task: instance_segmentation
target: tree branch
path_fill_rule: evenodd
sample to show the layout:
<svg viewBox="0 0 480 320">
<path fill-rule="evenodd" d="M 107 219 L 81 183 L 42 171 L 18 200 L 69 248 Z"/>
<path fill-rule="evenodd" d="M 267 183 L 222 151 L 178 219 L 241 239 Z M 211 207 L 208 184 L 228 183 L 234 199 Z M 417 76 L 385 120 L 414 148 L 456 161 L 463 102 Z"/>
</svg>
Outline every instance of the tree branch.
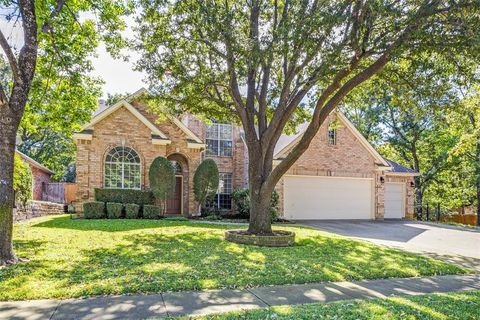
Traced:
<svg viewBox="0 0 480 320">
<path fill-rule="evenodd" d="M 0 45 L 6 56 L 9 63 L 10 67 L 11 68 L 14 80 L 19 78 L 19 72 L 18 67 L 17 60 L 9 44 L 2 31 L 0 29 Z"/>
</svg>

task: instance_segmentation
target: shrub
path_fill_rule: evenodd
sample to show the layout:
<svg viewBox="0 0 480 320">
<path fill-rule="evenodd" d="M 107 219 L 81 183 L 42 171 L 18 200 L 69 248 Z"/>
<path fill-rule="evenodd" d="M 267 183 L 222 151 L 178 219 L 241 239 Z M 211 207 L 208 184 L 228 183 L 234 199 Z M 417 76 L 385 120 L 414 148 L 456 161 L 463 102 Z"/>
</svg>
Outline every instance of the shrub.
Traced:
<svg viewBox="0 0 480 320">
<path fill-rule="evenodd" d="M 125 215 L 127 219 L 137 219 L 139 218 L 139 214 L 140 206 L 136 204 L 126 204 L 125 207 Z"/>
<path fill-rule="evenodd" d="M 95 200 L 107 203 L 108 202 L 119 203 L 128 204 L 126 203 L 136 204 L 141 206 L 147 204 L 154 204 L 154 197 L 151 191 L 134 190 L 124 189 L 106 189 L 97 188 L 95 191 Z"/>
<path fill-rule="evenodd" d="M 250 218 L 250 199 L 249 190 L 246 188 L 242 188 L 240 189 L 236 189 L 232 194 L 232 198 L 233 202 L 239 213 L 242 218 Z M 279 195 L 275 190 L 272 192 L 270 209 L 271 213 L 271 217 L 272 223 L 278 219 L 278 209 Z"/>
<path fill-rule="evenodd" d="M 172 196 L 175 188 L 175 169 L 170 161 L 163 157 L 156 157 L 152 163 L 149 170 L 149 177 L 150 187 L 153 194 L 156 199 L 159 200 L 162 205 L 161 211 L 164 212 L 166 208 L 166 200 Z"/>
<path fill-rule="evenodd" d="M 143 217 L 146 219 L 159 219 L 161 216 L 161 211 L 160 207 L 152 205 L 146 205 L 144 206 L 143 207 Z"/>
<path fill-rule="evenodd" d="M 27 201 L 32 198 L 33 176 L 30 166 L 24 161 L 18 153 L 15 153 L 14 164 L 14 171 L 13 188 L 15 192 L 16 201 L 20 202 L 24 207 Z"/>
<path fill-rule="evenodd" d="M 120 203 L 116 203 L 108 202 L 107 204 L 106 202 L 107 216 L 110 219 L 117 219 L 122 217 L 123 206 L 124 205 Z"/>
<path fill-rule="evenodd" d="M 163 220 L 176 221 L 188 221 L 190 220 L 184 217 L 167 217 Z"/>
<path fill-rule="evenodd" d="M 83 208 L 84 216 L 87 219 L 99 219 L 104 218 L 106 217 L 105 212 L 105 203 L 97 201 L 93 201 L 95 202 L 88 202 L 83 204 Z"/>
<path fill-rule="evenodd" d="M 235 189 L 231 195 L 234 204 L 238 211 L 240 216 L 243 218 L 249 218 L 250 210 L 250 202 L 249 189 L 247 188 L 238 188 L 240 189 Z"/>
<path fill-rule="evenodd" d="M 219 173 L 218 168 L 215 162 L 211 158 L 203 161 L 197 168 L 194 175 L 193 180 L 193 188 L 195 199 L 202 208 L 207 203 L 212 200 L 216 193 L 218 189 L 219 183 Z"/>
</svg>

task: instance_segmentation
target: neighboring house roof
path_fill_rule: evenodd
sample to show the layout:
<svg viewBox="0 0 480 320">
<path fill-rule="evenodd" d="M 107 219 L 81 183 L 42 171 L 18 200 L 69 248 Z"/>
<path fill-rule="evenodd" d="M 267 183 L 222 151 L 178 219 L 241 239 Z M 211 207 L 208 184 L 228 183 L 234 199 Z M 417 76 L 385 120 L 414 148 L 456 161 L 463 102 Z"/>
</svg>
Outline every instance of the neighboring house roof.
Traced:
<svg viewBox="0 0 480 320">
<path fill-rule="evenodd" d="M 386 167 L 390 167 L 388 163 L 372 146 L 366 139 L 346 117 L 339 111 L 334 112 L 338 118 L 347 129 L 352 133 L 374 158 L 378 164 Z M 308 126 L 308 123 L 303 123 L 298 127 L 297 134 L 288 136 L 289 135 L 282 135 L 279 140 L 275 148 L 274 154 L 274 158 L 278 159 L 283 157 L 288 149 L 297 143 L 298 143 Z"/>
<path fill-rule="evenodd" d="M 418 172 L 414 170 L 403 166 L 389 159 L 386 159 L 385 157 L 385 159 L 390 166 L 392 168 L 391 173 L 396 174 L 396 173 L 401 174 L 407 174 L 418 175 Z"/>
<path fill-rule="evenodd" d="M 50 175 L 52 175 L 56 173 L 45 166 L 36 161 L 23 153 L 17 150 L 16 149 L 16 153 L 20 155 L 24 161 L 25 161 L 31 165 L 31 166 L 36 168 Z"/>
</svg>

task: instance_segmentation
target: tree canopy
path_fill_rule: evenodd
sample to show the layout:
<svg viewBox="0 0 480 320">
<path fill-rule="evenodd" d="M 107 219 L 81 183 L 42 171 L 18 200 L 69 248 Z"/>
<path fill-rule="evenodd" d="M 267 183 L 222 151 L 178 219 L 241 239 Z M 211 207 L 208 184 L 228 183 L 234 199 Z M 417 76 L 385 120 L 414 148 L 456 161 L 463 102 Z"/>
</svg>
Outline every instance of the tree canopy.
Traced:
<svg viewBox="0 0 480 320">
<path fill-rule="evenodd" d="M 151 85 L 162 104 L 174 112 L 189 111 L 222 120 L 235 120 L 243 125 L 249 156 L 249 177 L 252 213 L 250 217 L 249 231 L 258 234 L 272 234 L 268 209 L 273 188 L 281 177 L 305 151 L 321 125 L 329 115 L 348 94 L 380 71 L 392 60 L 451 50 L 459 54 L 478 51 L 480 18 L 478 1 L 446 1 L 424 0 L 388 1 L 333 1 L 299 0 L 269 1 L 255 0 L 243 2 L 210 0 L 202 1 L 191 0 L 183 1 L 140 0 L 142 11 L 138 21 L 138 38 L 137 49 L 143 54 L 137 67 L 147 72 Z M 273 167 L 273 152 L 280 135 L 305 120 L 310 123 L 296 146 Z"/>
</svg>

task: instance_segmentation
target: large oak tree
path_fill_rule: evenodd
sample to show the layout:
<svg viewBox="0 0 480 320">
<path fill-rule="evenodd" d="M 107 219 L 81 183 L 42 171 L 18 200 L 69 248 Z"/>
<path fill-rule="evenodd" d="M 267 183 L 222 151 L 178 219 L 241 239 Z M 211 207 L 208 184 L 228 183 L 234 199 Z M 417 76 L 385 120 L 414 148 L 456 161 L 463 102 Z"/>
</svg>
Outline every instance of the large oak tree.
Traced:
<svg viewBox="0 0 480 320">
<path fill-rule="evenodd" d="M 81 78 L 91 65 L 89 61 L 100 39 L 104 40 L 110 50 L 116 54 L 124 43 L 119 33 L 125 26 L 120 17 L 129 11 L 130 6 L 126 1 L 104 0 L 97 1 L 73 0 L 0 0 L 0 7 L 3 21 L 0 31 L 0 47 L 9 69 L 0 77 L 0 265 L 14 263 L 18 260 L 13 251 L 12 244 L 12 216 L 14 199 L 13 188 L 13 175 L 15 147 L 18 129 L 25 111 L 26 106 L 40 110 L 44 114 L 54 117 L 68 117 L 67 113 L 54 114 L 58 108 L 63 107 L 61 99 L 79 89 L 77 85 L 83 83 Z M 20 30 L 21 37 L 16 39 L 10 37 L 13 29 Z M 31 121 L 30 126 L 41 125 L 38 119 L 26 119 Z M 55 104 L 45 109 L 43 103 L 47 100 Z M 91 95 L 86 99 L 79 99 L 87 104 L 92 102 Z M 88 15 L 96 15 L 92 20 L 84 17 Z M 70 104 L 67 110 L 78 106 Z M 33 86 L 35 95 L 31 95 Z"/>
<path fill-rule="evenodd" d="M 248 149 L 251 208 L 249 231 L 255 234 L 272 234 L 269 212 L 270 196 L 277 182 L 306 150 L 322 124 L 345 96 L 381 70 L 393 58 L 451 47 L 461 50 L 474 50 L 473 45 L 478 44 L 479 12 L 479 1 L 397 0 L 322 1 L 316 0 L 258 0 L 240 1 L 218 0 L 141 0 L 142 12 L 138 20 L 138 48 L 143 55 L 137 67 L 147 72 L 154 91 L 165 106 L 177 112 L 186 110 L 218 119 L 235 119 L 242 124 Z M 273 165 L 274 147 L 286 127 L 307 119 L 309 124 L 298 143 L 277 165 Z"/>
</svg>

